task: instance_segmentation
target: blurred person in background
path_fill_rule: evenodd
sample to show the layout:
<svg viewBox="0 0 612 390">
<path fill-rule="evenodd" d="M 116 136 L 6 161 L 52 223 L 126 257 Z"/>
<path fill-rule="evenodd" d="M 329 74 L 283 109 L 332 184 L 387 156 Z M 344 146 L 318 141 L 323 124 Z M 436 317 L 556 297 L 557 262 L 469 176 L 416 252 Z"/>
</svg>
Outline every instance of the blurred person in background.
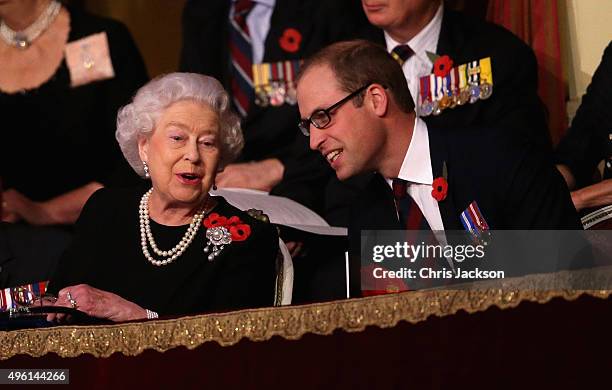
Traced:
<svg viewBox="0 0 612 390">
<path fill-rule="evenodd" d="M 125 163 L 113 138 L 117 109 L 128 101 L 135 91 L 147 81 L 147 73 L 139 51 L 125 26 L 116 21 L 91 15 L 52 0 L 0 0 L 0 103 L 2 117 L 3 141 L 0 147 L 0 176 L 3 182 L 3 220 L 10 222 L 23 221 L 32 225 L 70 225 L 76 220 L 84 203 L 94 191 L 106 185 L 128 182 L 135 178 Z"/>
<path fill-rule="evenodd" d="M 612 41 L 605 50 L 601 61 L 596 70 L 568 131 L 566 135 L 561 141 L 556 150 L 557 167 L 563 175 L 570 189 L 574 205 L 578 211 L 612 204 L 612 113 L 610 109 L 612 102 Z M 603 176 L 597 170 L 597 165 L 604 160 Z"/>
<path fill-rule="evenodd" d="M 104 186 L 128 184 L 138 179 L 124 161 L 114 139 L 116 112 L 148 78 L 142 58 L 126 27 L 117 21 L 95 16 L 53 0 L 0 0 L 0 114 L 3 137 L 0 147 L 0 179 L 3 185 L 0 220 L 11 223 L 3 224 L 0 233 L 4 256 L 1 252 L 0 283 L 5 287 L 48 279 L 59 256 L 71 239 L 71 227 L 78 217 L 85 202 L 93 192 Z"/>
</svg>

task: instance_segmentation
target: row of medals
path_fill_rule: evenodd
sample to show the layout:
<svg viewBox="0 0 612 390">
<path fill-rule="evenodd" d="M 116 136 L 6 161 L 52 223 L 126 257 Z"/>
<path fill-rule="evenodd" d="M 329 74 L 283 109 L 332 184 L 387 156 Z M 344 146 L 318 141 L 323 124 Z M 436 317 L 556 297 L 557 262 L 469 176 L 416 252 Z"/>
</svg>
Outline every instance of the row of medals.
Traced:
<svg viewBox="0 0 612 390">
<path fill-rule="evenodd" d="M 293 82 L 279 81 L 273 81 L 269 84 L 264 86 L 256 86 L 255 91 L 255 104 L 261 107 L 273 106 L 277 107 L 284 104 L 295 105 L 297 102 L 297 96 L 296 87 Z"/>
<path fill-rule="evenodd" d="M 445 92 L 441 99 L 433 101 L 427 100 L 421 104 L 421 116 L 438 115 L 445 109 L 463 105 L 467 103 L 474 103 L 478 100 L 486 100 L 492 95 L 493 87 L 490 83 L 484 83 L 479 85 L 473 84 L 464 88 L 460 91 L 449 92 Z M 256 86 L 255 104 L 261 107 L 273 106 L 277 107 L 286 103 L 292 105 L 297 104 L 297 96 L 295 84 L 282 81 L 272 81 L 268 86 Z"/>
<path fill-rule="evenodd" d="M 454 108 L 457 106 L 465 105 L 467 103 L 474 103 L 479 100 L 486 100 L 492 95 L 493 89 L 492 84 L 486 82 L 479 85 L 473 84 L 465 87 L 459 91 L 445 91 L 443 96 L 438 100 L 433 101 L 427 100 L 421 103 L 420 110 L 421 116 L 438 115 L 444 110 L 448 108 Z"/>
</svg>

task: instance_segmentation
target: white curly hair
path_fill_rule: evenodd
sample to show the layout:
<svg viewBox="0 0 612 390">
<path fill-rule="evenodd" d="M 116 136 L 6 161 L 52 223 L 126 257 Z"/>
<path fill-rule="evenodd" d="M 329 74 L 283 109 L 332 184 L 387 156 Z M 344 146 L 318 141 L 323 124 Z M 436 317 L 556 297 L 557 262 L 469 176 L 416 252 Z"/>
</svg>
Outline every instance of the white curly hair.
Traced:
<svg viewBox="0 0 612 390">
<path fill-rule="evenodd" d="M 219 135 L 221 142 L 221 155 L 218 167 L 222 168 L 233 161 L 240 153 L 244 144 L 239 117 L 230 110 L 230 100 L 222 86 L 214 77 L 192 73 L 171 73 L 157 77 L 139 89 L 132 102 L 119 110 L 117 120 L 116 138 L 126 159 L 132 167 L 140 176 L 144 177 L 144 168 L 138 152 L 138 141 L 141 136 L 148 137 L 153 133 L 157 121 L 165 109 L 174 103 L 185 100 L 192 100 L 206 104 L 216 112 L 219 118 Z"/>
</svg>

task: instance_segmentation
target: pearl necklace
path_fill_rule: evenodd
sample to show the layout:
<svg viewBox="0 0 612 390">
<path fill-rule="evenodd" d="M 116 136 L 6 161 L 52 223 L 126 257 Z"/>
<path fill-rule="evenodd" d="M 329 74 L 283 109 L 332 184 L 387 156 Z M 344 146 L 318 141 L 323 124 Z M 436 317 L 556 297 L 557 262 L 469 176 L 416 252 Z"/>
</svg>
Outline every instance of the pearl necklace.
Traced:
<svg viewBox="0 0 612 390">
<path fill-rule="evenodd" d="M 144 194 L 141 199 L 139 209 L 140 230 L 142 251 L 146 259 L 155 266 L 163 266 L 171 263 L 184 253 L 184 252 L 194 239 L 199 229 L 203 218 L 211 210 L 207 208 L 208 200 L 202 209 L 195 214 L 191 223 L 185 234 L 179 243 L 172 249 L 165 251 L 159 249 L 153 237 L 150 226 L 149 207 L 148 208 L 149 198 L 153 190 L 152 188 Z M 151 256 L 147 244 L 151 246 L 153 252 L 159 256 L 166 257 L 162 260 L 157 260 Z"/>
<path fill-rule="evenodd" d="M 62 5 L 56 0 L 50 2 L 45 11 L 29 26 L 23 30 L 19 31 L 15 31 L 8 27 L 3 20 L 0 24 L 0 37 L 8 44 L 23 50 L 27 49 L 35 39 L 39 37 L 51 24 L 55 19 L 59 13 Z"/>
</svg>

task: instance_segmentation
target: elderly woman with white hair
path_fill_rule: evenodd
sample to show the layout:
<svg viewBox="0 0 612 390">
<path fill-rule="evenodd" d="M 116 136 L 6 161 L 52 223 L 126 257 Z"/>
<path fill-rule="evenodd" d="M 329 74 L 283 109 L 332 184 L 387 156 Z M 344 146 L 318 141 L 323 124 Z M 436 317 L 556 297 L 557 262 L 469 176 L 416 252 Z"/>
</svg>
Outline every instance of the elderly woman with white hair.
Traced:
<svg viewBox="0 0 612 390">
<path fill-rule="evenodd" d="M 172 315 L 273 305 L 278 239 L 274 226 L 257 220 L 228 204 L 223 198 L 210 196 L 209 191 L 214 185 L 216 173 L 235 158 L 242 148 L 243 140 L 238 118 L 230 111 L 228 96 L 216 79 L 207 76 L 185 73 L 174 73 L 157 78 L 140 89 L 131 103 L 120 110 L 117 121 L 116 137 L 127 160 L 137 173 L 151 181 L 151 187 L 119 190 L 100 189 L 88 201 L 77 223 L 77 235 L 72 246 L 64 255 L 47 291 L 57 296 L 56 306 L 73 307 L 91 316 L 118 321 L 152 318 L 162 315 Z M 48 320 L 64 320 L 65 314 L 50 314 Z"/>
</svg>

